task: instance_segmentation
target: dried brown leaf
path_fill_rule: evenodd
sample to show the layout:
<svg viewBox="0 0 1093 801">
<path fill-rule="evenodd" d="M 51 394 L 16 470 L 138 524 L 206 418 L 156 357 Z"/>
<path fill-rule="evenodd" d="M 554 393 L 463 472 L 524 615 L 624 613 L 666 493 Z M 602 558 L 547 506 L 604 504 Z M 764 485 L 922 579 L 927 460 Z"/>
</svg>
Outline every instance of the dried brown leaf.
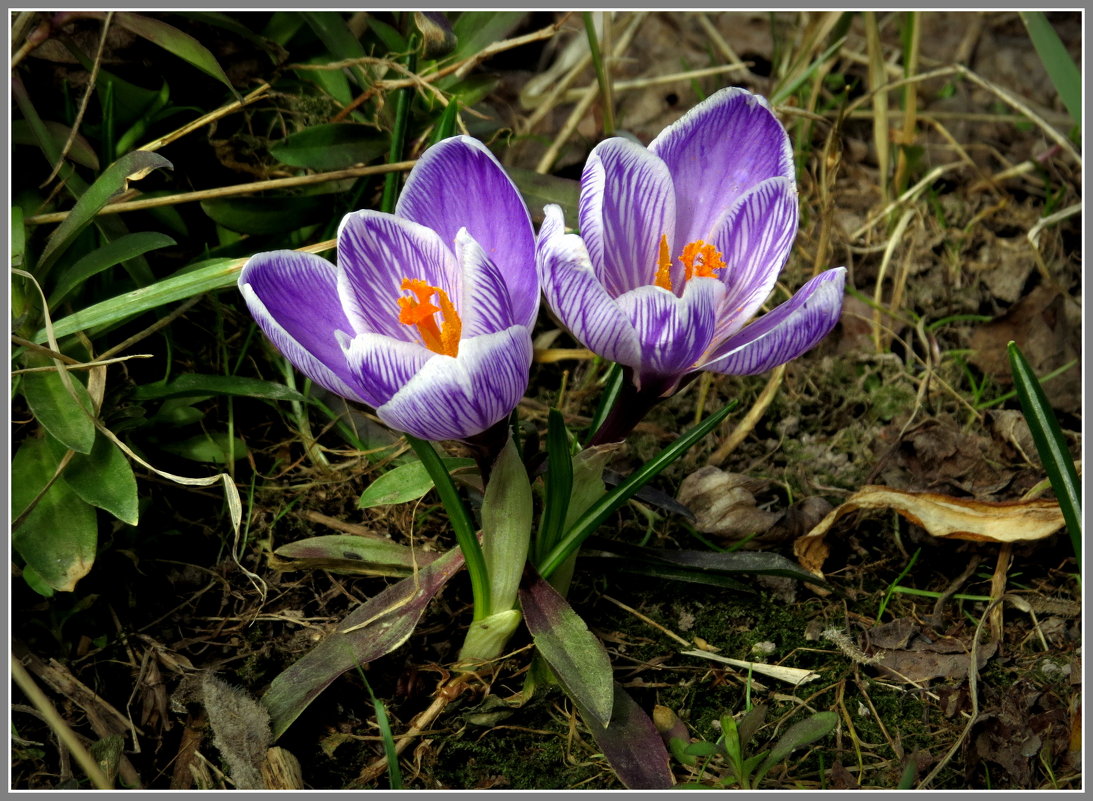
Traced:
<svg viewBox="0 0 1093 801">
<path fill-rule="evenodd" d="M 794 552 L 801 565 L 818 576 L 823 576 L 821 568 L 830 550 L 823 537 L 838 519 L 849 513 L 860 510 L 894 510 L 935 537 L 1000 543 L 1043 539 L 1063 527 L 1064 521 L 1059 505 L 1055 501 L 1037 500 L 1018 502 L 987 502 L 964 498 L 955 498 L 934 493 L 914 493 L 877 486 L 865 486 L 829 514 L 807 534 L 794 542 Z"/>
</svg>

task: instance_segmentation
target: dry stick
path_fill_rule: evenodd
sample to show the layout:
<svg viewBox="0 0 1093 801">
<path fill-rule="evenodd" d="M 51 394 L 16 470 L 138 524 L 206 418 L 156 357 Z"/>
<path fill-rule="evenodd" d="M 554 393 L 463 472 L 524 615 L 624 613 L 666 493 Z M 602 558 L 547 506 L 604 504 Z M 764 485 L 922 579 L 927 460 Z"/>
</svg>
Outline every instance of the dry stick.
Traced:
<svg viewBox="0 0 1093 801">
<path fill-rule="evenodd" d="M 890 212 L 894 211 L 901 206 L 912 202 L 927 188 L 935 181 L 947 172 L 962 166 L 964 162 L 958 161 L 938 166 L 932 170 L 922 179 L 886 206 L 850 235 L 850 241 L 858 239 L 865 233 L 879 222 L 886 218 Z"/>
<path fill-rule="evenodd" d="M 873 113 L 873 136 L 877 157 L 882 200 L 886 205 L 890 199 L 889 174 L 889 130 L 887 85 L 884 81 L 885 75 L 885 65 L 881 48 L 879 29 L 874 11 L 867 11 L 864 16 L 867 36 L 867 50 L 869 59 L 868 72 L 869 86 L 872 91 Z"/>
<path fill-rule="evenodd" d="M 101 354 L 99 358 L 103 360 L 123 351 L 129 347 L 168 325 L 195 305 L 203 297 L 199 295 L 187 300 L 164 317 L 158 320 L 146 329 L 131 336 L 122 342 Z"/>
<path fill-rule="evenodd" d="M 738 69 L 749 70 L 748 66 L 737 54 L 716 28 L 706 13 L 700 12 L 695 15 L 700 25 L 714 46 L 725 60 L 732 66 Z"/>
<path fill-rule="evenodd" d="M 776 395 L 784 377 L 786 365 L 784 364 L 775 368 L 755 403 L 729 436 L 708 458 L 707 464 L 720 466 L 725 460 L 744 440 L 754 429 L 756 425 L 768 408 Z"/>
<path fill-rule="evenodd" d="M 586 114 L 597 96 L 599 89 L 597 83 L 593 82 L 585 91 L 585 95 L 578 103 L 548 149 L 535 168 L 536 173 L 544 174 L 548 172 L 570 137 Z M 618 59 L 623 55 L 631 43 L 645 17 L 644 13 L 640 12 L 635 15 L 630 25 L 619 39 L 611 54 Z"/>
<path fill-rule="evenodd" d="M 913 144 L 915 137 L 917 106 L 917 94 L 912 84 L 904 87 L 904 110 L 900 143 L 901 147 L 897 155 L 897 162 L 893 184 L 898 189 L 904 184 L 910 169 L 910 164 L 905 148 Z M 920 12 L 909 11 L 911 22 L 911 35 L 908 47 L 909 57 L 905 66 L 905 73 L 908 77 L 914 75 L 918 68 L 918 61 L 921 29 Z"/>
<path fill-rule="evenodd" d="M 248 105 L 260 98 L 271 88 L 269 83 L 264 83 L 257 88 L 239 100 L 234 101 L 201 117 L 186 124 L 172 132 L 156 139 L 138 148 L 141 151 L 155 151 L 200 128 Z"/>
<path fill-rule="evenodd" d="M 975 630 L 970 648 L 968 677 L 969 693 L 972 709 L 965 727 L 945 756 L 937 763 L 933 769 L 920 783 L 916 789 L 924 790 L 933 782 L 944 768 L 953 758 L 977 721 L 979 716 L 978 683 L 978 643 L 981 632 L 989 614 L 995 606 L 1002 603 L 1002 598 L 994 599 L 981 618 Z"/>
<path fill-rule="evenodd" d="M 874 294 L 873 325 L 873 335 L 874 345 L 878 353 L 884 352 L 889 344 L 882 341 L 880 326 L 880 309 L 882 305 L 882 297 L 883 283 L 890 262 L 897 246 L 903 242 L 903 235 L 910 221 L 916 214 L 915 209 L 907 209 L 900 219 L 888 240 L 877 275 Z M 897 279 L 894 284 L 889 306 L 892 310 L 899 308 L 898 301 L 902 294 L 902 287 Z M 908 254 L 912 250 L 907 248 Z M 905 280 L 905 270 L 903 276 Z"/>
<path fill-rule="evenodd" d="M 716 75 L 750 70 L 746 64 L 739 65 L 726 65 L 711 67 L 647 78 L 614 82 L 611 88 L 618 93 L 645 89 L 662 85 Z M 568 90 L 562 98 L 562 102 L 573 102 L 578 100 L 584 95 L 585 89 Z"/>
<path fill-rule="evenodd" d="M 387 164 L 355 167 L 322 173 L 234 185 L 213 189 L 104 205 L 97 214 L 111 214 L 197 201 L 230 197 L 264 191 L 288 188 L 377 174 L 410 170 L 417 161 L 411 160 Z M 45 224 L 63 221 L 70 212 L 59 212 L 29 217 L 24 221 L 28 224 Z"/>
<path fill-rule="evenodd" d="M 113 789 L 99 764 L 95 761 L 74 732 L 59 714 L 54 706 L 37 685 L 27 671 L 20 660 L 11 656 L 11 667 L 12 678 L 38 711 L 58 738 L 71 753 L 97 789 L 104 790 Z"/>
<path fill-rule="evenodd" d="M 61 169 L 78 133 L 83 118 L 94 90 L 101 64 L 108 31 L 115 11 L 108 11 L 104 19 L 101 36 L 86 89 L 75 119 L 70 129 L 69 134 L 59 156 L 50 173 L 40 186 L 45 186 L 53 180 Z"/>
</svg>

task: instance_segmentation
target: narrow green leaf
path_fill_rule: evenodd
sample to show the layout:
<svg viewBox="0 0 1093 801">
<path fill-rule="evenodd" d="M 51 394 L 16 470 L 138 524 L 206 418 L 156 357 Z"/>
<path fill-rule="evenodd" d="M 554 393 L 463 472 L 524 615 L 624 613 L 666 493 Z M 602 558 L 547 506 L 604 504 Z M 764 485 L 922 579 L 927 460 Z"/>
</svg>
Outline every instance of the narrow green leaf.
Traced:
<svg viewBox="0 0 1093 801">
<path fill-rule="evenodd" d="M 623 785 L 630 789 L 670 789 L 674 783 L 668 753 L 661 737 L 649 717 L 618 684 L 614 683 L 614 699 L 609 726 L 603 728 L 597 720 L 578 705 L 583 719 L 601 750 Z"/>
<path fill-rule="evenodd" d="M 56 590 L 73 591 L 79 579 L 88 573 L 94 561 L 97 543 L 97 523 L 95 511 L 72 491 L 65 482 L 57 480 L 49 489 L 12 535 L 13 548 L 46 584 Z M 13 520 L 21 516 L 40 491 L 46 486 L 54 474 L 59 462 L 44 439 L 30 439 L 21 445 L 12 463 L 12 474 L 18 478 L 11 485 L 11 512 Z"/>
<path fill-rule="evenodd" d="M 16 205 L 11 207 L 10 227 L 12 239 L 10 247 L 11 255 L 11 266 L 15 268 L 23 268 L 26 249 L 26 230 L 24 222 L 24 213 L 22 207 Z"/>
<path fill-rule="evenodd" d="M 525 168 L 511 167 L 506 170 L 519 190 L 534 219 L 538 222 L 542 220 L 544 205 L 555 204 L 561 206 L 566 220 L 577 221 L 578 211 L 579 182 L 572 179 L 540 174 Z"/>
<path fill-rule="evenodd" d="M 502 40 L 516 28 L 527 15 L 526 11 L 505 12 L 499 11 L 463 11 L 453 23 L 452 28 L 457 40 L 456 48 L 447 60 L 458 61 L 477 53 L 488 45 Z"/>
<path fill-rule="evenodd" d="M 1017 345 L 1011 341 L 1007 347 L 1015 386 L 1024 416 L 1028 424 L 1038 452 L 1064 517 L 1077 561 L 1081 562 L 1082 540 L 1082 520 L 1080 484 L 1060 426 L 1038 379 Z"/>
<path fill-rule="evenodd" d="M 367 20 L 368 25 L 371 30 L 380 40 L 386 50 L 391 53 L 401 53 L 406 51 L 407 47 L 407 40 L 399 33 L 397 29 L 379 19 L 374 14 L 369 14 Z"/>
<path fill-rule="evenodd" d="M 616 363 L 612 363 L 604 380 L 604 387 L 599 399 L 590 424 L 585 435 L 585 441 L 595 433 L 602 426 L 616 402 L 623 386 L 624 377 L 622 365 Z"/>
<path fill-rule="evenodd" d="M 98 436 L 89 455 L 75 454 L 62 475 L 62 480 L 85 502 L 108 512 L 123 522 L 135 526 L 138 522 L 138 499 L 136 479 L 130 462 L 117 446 L 104 436 Z M 54 439 L 51 443 L 58 461 L 64 454 L 65 447 Z"/>
<path fill-rule="evenodd" d="M 568 511 L 573 484 L 573 466 L 569 436 L 561 412 L 551 407 L 548 414 L 547 449 L 548 467 L 545 479 L 545 496 L 537 547 L 537 555 L 543 556 L 551 550 L 561 538 Z"/>
<path fill-rule="evenodd" d="M 332 193 L 277 197 L 241 197 L 219 200 L 203 200 L 200 205 L 210 219 L 232 231 L 257 235 L 284 234 L 308 225 L 324 222 L 330 213 Z"/>
<path fill-rule="evenodd" d="M 59 339 L 80 331 L 91 331 L 99 327 L 118 323 L 149 310 L 197 295 L 235 285 L 245 259 L 214 259 L 198 269 L 185 269 L 178 274 L 153 284 L 95 304 L 54 322 L 54 334 Z M 35 343 L 44 343 L 47 339 L 45 330 L 41 329 L 34 336 Z"/>
<path fill-rule="evenodd" d="M 90 224 L 99 210 L 126 187 L 128 179 L 141 177 L 153 169 L 160 168 L 173 169 L 173 165 L 160 154 L 143 151 L 136 151 L 125 155 L 112 164 L 102 173 L 79 199 L 68 215 L 51 234 L 39 261 L 39 277 L 47 271 L 54 261 L 86 226 Z"/>
<path fill-rule="evenodd" d="M 85 386 L 73 374 L 71 383 L 78 397 L 71 396 L 56 370 L 23 373 L 20 388 L 34 416 L 53 437 L 70 449 L 83 454 L 91 453 L 95 439 L 95 427 L 92 417 L 93 404 Z M 28 366 L 39 366 L 52 365 L 50 361 L 35 356 L 28 358 Z"/>
<path fill-rule="evenodd" d="M 364 684 L 373 704 L 373 708 L 376 716 L 376 723 L 380 733 L 384 747 L 385 756 L 387 761 L 390 784 L 390 789 L 398 790 L 403 788 L 399 758 L 399 753 L 396 748 L 389 719 L 386 712 L 386 708 L 382 701 L 376 696 L 362 668 L 358 666 L 357 673 Z"/>
<path fill-rule="evenodd" d="M 400 465 L 381 475 L 364 490 L 358 502 L 359 508 L 367 508 L 404 503 L 416 500 L 422 497 L 434 487 L 434 481 L 426 467 L 420 460 Z M 474 466 L 474 459 L 443 457 L 440 462 L 449 473 L 454 470 Z"/>
<path fill-rule="evenodd" d="M 74 162 L 95 171 L 99 169 L 99 160 L 94 150 L 86 138 L 78 132 L 68 152 L 67 157 Z M 11 124 L 11 144 L 16 145 L 38 145 L 38 140 L 36 134 L 27 120 L 14 120 Z M 47 120 L 44 124 L 45 128 L 52 137 L 56 148 L 59 152 L 68 140 L 71 129 L 61 123 Z"/>
<path fill-rule="evenodd" d="M 591 715 L 602 728 L 610 725 L 614 698 L 614 683 L 610 659 L 604 646 L 562 596 L 544 579 L 535 575 L 526 588 L 521 588 L 519 592 L 520 603 L 527 626 L 532 635 L 537 650 L 549 665 L 567 693 L 587 715 Z"/>
<path fill-rule="evenodd" d="M 360 164 L 367 164 L 383 155 L 388 148 L 388 139 L 378 134 L 374 128 L 354 123 L 332 123 L 313 126 L 285 138 L 270 147 L 270 153 L 284 164 L 324 171 L 336 170 Z"/>
<path fill-rule="evenodd" d="M 367 55 L 358 39 L 353 35 L 342 13 L 334 11 L 303 11 L 301 14 L 326 48 L 334 60 L 342 60 L 359 59 Z M 363 66 L 353 66 L 349 71 L 361 88 L 367 88 L 372 78 Z"/>
<path fill-rule="evenodd" d="M 128 12 L 117 12 L 114 18 L 116 23 L 184 60 L 222 83 L 238 96 L 226 74 L 210 51 L 194 38 L 171 25 L 153 18 Z"/>
<path fill-rule="evenodd" d="M 1082 95 L 1082 77 L 1079 69 L 1044 13 L 1040 11 L 1021 11 L 1019 14 L 1027 29 L 1034 46 L 1053 84 L 1068 112 L 1076 124 L 1081 125 Z"/>
<path fill-rule="evenodd" d="M 193 396 L 226 395 L 252 397 L 268 400 L 305 402 L 308 398 L 297 391 L 279 383 L 245 377 L 211 374 L 183 374 L 170 381 L 135 386 L 131 396 L 137 400 L 144 400 Z"/>
<path fill-rule="evenodd" d="M 168 452 L 193 461 L 215 464 L 227 464 L 231 459 L 238 460 L 246 457 L 248 451 L 245 443 L 238 437 L 230 438 L 225 432 L 211 432 L 197 435 L 181 441 L 164 443 L 161 447 Z"/>
<path fill-rule="evenodd" d="M 753 784 L 757 785 L 770 769 L 787 758 L 793 751 L 817 741 L 835 729 L 839 719 L 837 713 L 830 711 L 816 713 L 788 728 L 771 750 L 755 775 Z"/>
<path fill-rule="evenodd" d="M 407 576 L 417 569 L 432 563 L 439 556 L 435 552 L 413 549 L 395 542 L 351 535 L 321 535 L 286 544 L 276 549 L 273 554 L 279 559 L 275 566 L 278 570 L 304 570 L 325 569 L 333 572 L 356 575 Z"/>
<path fill-rule="evenodd" d="M 624 504 L 641 488 L 717 426 L 736 406 L 735 400 L 711 415 L 666 448 L 591 506 L 569 530 L 561 543 L 556 546 L 539 567 L 540 573 L 546 578 L 563 563 L 612 513 Z"/>
<path fill-rule="evenodd" d="M 445 108 L 435 125 L 430 144 L 434 144 L 452 136 L 455 132 L 459 109 L 462 105 L 458 98 L 453 98 Z"/>
<path fill-rule="evenodd" d="M 141 232 L 124 235 L 88 253 L 66 269 L 59 279 L 49 298 L 49 307 L 54 307 L 61 303 L 71 291 L 79 287 L 93 276 L 123 262 L 153 250 L 175 245 L 176 241 L 169 236 L 156 232 Z"/>
<path fill-rule="evenodd" d="M 261 702 L 270 713 L 272 731 L 275 739 L 281 736 L 288 727 L 321 692 L 345 672 L 394 651 L 410 637 L 428 603 L 464 563 L 459 549 L 453 549 L 412 576 L 390 586 L 354 610 L 314 648 L 273 679 Z"/>
<path fill-rule="evenodd" d="M 482 551 L 490 582 L 490 607 L 494 615 L 515 607 L 517 592 L 529 551 L 533 513 L 533 499 L 527 472 L 514 443 L 510 436 L 490 471 L 490 478 L 485 490 L 481 509 Z"/>
</svg>

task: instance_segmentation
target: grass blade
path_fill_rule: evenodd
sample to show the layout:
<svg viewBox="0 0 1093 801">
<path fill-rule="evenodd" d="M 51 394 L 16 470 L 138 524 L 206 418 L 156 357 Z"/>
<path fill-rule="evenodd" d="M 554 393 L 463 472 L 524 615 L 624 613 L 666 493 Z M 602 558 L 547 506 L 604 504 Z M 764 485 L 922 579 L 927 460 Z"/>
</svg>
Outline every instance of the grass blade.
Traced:
<svg viewBox="0 0 1093 801">
<path fill-rule="evenodd" d="M 125 12 L 118 12 L 115 17 L 117 23 L 138 35 L 179 57 L 227 86 L 238 98 L 238 94 L 213 54 L 196 39 L 175 27 L 156 19 L 137 14 Z"/>
<path fill-rule="evenodd" d="M 545 556 L 561 538 L 568 510 L 573 483 L 573 467 L 568 434 L 561 411 L 551 408 L 548 417 L 547 448 L 548 466 L 545 482 L 546 489 L 540 529 L 536 544 L 536 557 Z"/>
<path fill-rule="evenodd" d="M 1082 78 L 1078 68 L 1043 12 L 1030 11 L 1019 13 L 1043 65 L 1068 112 L 1077 125 L 1081 125 L 1082 91 Z"/>
<path fill-rule="evenodd" d="M 1038 452 L 1058 501 L 1070 535 L 1076 558 L 1080 564 L 1082 539 L 1081 520 L 1081 499 L 1077 474 L 1060 427 L 1038 379 L 1015 342 L 1011 341 L 1007 346 L 1014 380 L 1023 413 L 1032 434 Z"/>
<path fill-rule="evenodd" d="M 616 510 L 628 501 L 640 489 L 712 430 L 732 411 L 737 403 L 731 402 L 683 435 L 591 506 L 576 522 L 560 543 L 554 547 L 539 566 L 540 574 L 547 578 Z"/>
<path fill-rule="evenodd" d="M 358 673 L 372 701 L 376 716 L 376 721 L 382 740 L 387 761 L 390 780 L 390 789 L 395 790 L 403 789 L 398 752 L 395 745 L 391 727 L 384 704 L 375 694 L 370 685 L 362 668 L 358 666 Z"/>
</svg>

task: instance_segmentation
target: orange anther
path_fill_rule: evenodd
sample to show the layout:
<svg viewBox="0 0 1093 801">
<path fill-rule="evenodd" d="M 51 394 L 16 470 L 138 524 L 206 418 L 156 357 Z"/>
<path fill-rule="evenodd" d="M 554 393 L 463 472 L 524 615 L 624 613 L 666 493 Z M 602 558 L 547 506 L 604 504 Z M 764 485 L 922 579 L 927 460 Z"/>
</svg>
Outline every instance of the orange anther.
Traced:
<svg viewBox="0 0 1093 801">
<path fill-rule="evenodd" d="M 404 278 L 400 289 L 413 293 L 413 297 L 398 297 L 399 311 L 399 323 L 416 326 L 424 345 L 434 352 L 453 357 L 457 355 L 461 332 L 461 319 L 444 290 L 430 285 L 420 279 L 412 279 Z M 439 312 L 443 317 L 442 325 L 438 325 L 435 316 Z M 436 295 L 439 306 L 431 302 L 432 295 Z"/>
</svg>

